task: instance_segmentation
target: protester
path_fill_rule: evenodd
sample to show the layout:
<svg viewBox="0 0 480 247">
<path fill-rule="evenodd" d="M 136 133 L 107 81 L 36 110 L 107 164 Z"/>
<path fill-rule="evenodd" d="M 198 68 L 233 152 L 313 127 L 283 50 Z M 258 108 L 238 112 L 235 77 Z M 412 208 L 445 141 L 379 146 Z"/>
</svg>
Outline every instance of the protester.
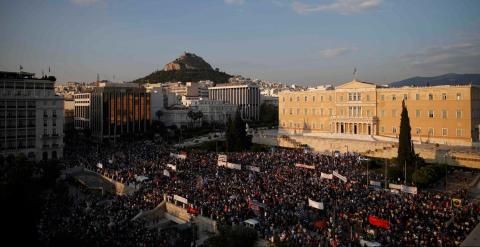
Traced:
<svg viewBox="0 0 480 247">
<path fill-rule="evenodd" d="M 92 243 L 120 246 L 173 246 L 181 239 L 176 231 L 153 231 L 140 222 L 130 220 L 139 212 L 152 209 L 162 201 L 164 194 L 171 199 L 175 195 L 183 197 L 203 216 L 212 218 L 220 224 L 239 224 L 253 217 L 259 221 L 258 230 L 261 237 L 270 241 L 275 236 L 296 246 L 358 246 L 360 239 L 378 242 L 384 246 L 458 246 L 479 221 L 479 206 L 469 200 L 465 191 L 450 194 L 434 191 L 420 191 L 416 194 L 391 191 L 366 185 L 367 177 L 357 154 L 347 154 L 338 156 L 313 153 L 306 153 L 302 150 L 280 149 L 270 152 L 249 152 L 227 153 L 228 162 L 242 165 L 242 171 L 217 165 L 217 153 L 189 152 L 185 160 L 169 155 L 178 152 L 164 145 L 140 141 L 114 148 L 103 148 L 98 150 L 90 146 L 79 146 L 74 150 L 66 150 L 65 161 L 69 166 L 82 166 L 138 189 L 132 196 L 103 196 L 88 194 L 82 198 L 70 196 L 72 202 L 68 202 L 70 213 L 59 214 L 64 208 L 55 207 L 55 202 L 45 210 L 45 216 L 39 226 L 39 233 L 47 244 L 60 229 Z M 346 183 L 335 176 L 331 179 L 321 175 L 335 172 L 346 178 Z M 369 180 L 385 181 L 382 174 L 369 174 Z M 323 210 L 308 205 L 309 199 L 323 204 Z M 459 207 L 452 205 L 453 197 L 462 201 Z M 148 177 L 143 181 L 136 181 L 138 176 Z M 371 224 L 372 215 L 379 223 Z M 256 167 L 257 171 L 249 170 L 247 166 Z M 54 216 L 62 214 L 62 219 Z"/>
</svg>

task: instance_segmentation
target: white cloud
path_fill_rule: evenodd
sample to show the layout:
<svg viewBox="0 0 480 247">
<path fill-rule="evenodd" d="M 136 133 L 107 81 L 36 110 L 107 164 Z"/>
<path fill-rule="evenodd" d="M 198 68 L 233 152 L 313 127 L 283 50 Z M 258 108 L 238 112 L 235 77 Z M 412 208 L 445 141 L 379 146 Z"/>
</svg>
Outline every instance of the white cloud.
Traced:
<svg viewBox="0 0 480 247">
<path fill-rule="evenodd" d="M 96 4 L 101 3 L 104 1 L 102 0 L 71 0 L 72 3 L 79 6 L 88 6 Z"/>
<path fill-rule="evenodd" d="M 230 5 L 243 5 L 245 2 L 245 0 L 224 0 L 224 3 Z"/>
<path fill-rule="evenodd" d="M 419 52 L 403 55 L 402 59 L 405 63 L 409 64 L 412 68 L 423 72 L 440 73 L 457 72 L 455 73 L 478 72 L 478 65 L 480 62 L 480 40 L 475 39 L 465 42 L 461 42 L 447 45 L 430 47 Z"/>
<path fill-rule="evenodd" d="M 294 11 L 300 14 L 306 14 L 314 12 L 333 12 L 343 14 L 353 14 L 375 9 L 379 7 L 383 2 L 383 0 L 335 0 L 334 2 L 327 4 L 308 4 L 297 1 L 293 1 L 292 7 Z"/>
<path fill-rule="evenodd" d="M 355 48 L 347 48 L 343 47 L 341 48 L 334 48 L 322 50 L 320 52 L 321 56 L 325 58 L 335 58 L 340 56 L 345 55 L 349 53 L 358 50 Z"/>
</svg>

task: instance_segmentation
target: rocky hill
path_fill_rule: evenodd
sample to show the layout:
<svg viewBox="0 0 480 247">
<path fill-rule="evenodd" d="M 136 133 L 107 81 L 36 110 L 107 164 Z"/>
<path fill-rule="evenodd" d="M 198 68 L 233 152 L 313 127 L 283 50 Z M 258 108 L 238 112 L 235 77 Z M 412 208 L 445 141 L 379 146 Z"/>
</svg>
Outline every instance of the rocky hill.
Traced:
<svg viewBox="0 0 480 247">
<path fill-rule="evenodd" d="M 151 74 L 133 81 L 137 83 L 155 83 L 174 82 L 178 81 L 185 82 L 194 82 L 202 80 L 210 80 L 216 83 L 226 83 L 231 76 L 232 76 L 224 72 L 219 71 L 219 68 L 215 69 L 201 57 L 194 54 L 185 52 L 180 57 L 165 65 L 163 70 L 153 72 Z"/>
<path fill-rule="evenodd" d="M 390 87 L 413 86 L 425 86 L 448 85 L 456 85 L 475 84 L 480 85 L 480 74 L 460 74 L 450 73 L 442 75 L 431 77 L 414 77 L 407 79 L 395 82 L 389 84 Z"/>
</svg>

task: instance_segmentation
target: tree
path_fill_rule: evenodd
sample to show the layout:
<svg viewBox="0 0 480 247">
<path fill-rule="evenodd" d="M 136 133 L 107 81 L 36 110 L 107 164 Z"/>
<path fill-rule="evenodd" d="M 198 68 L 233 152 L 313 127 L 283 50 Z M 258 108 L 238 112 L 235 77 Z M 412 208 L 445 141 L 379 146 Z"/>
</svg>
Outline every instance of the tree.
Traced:
<svg viewBox="0 0 480 247">
<path fill-rule="evenodd" d="M 195 115 L 194 117 L 195 113 L 192 111 L 194 110 L 189 110 L 187 114 L 187 117 L 191 120 L 189 121 L 193 122 Z"/>
<path fill-rule="evenodd" d="M 412 144 L 411 137 L 411 128 L 407 108 L 403 99 L 402 104 L 402 108 L 400 128 L 399 144 L 398 149 L 398 153 L 397 160 L 399 165 L 403 165 L 406 164 L 410 166 L 415 162 L 416 155 L 415 154 L 414 148 Z"/>
<path fill-rule="evenodd" d="M 226 136 L 227 142 L 227 146 L 229 151 L 243 151 L 247 149 L 248 143 L 248 141 L 245 128 L 246 127 L 245 123 L 241 117 L 240 112 L 241 111 L 237 111 L 235 117 L 235 118 L 232 122 L 230 118 L 229 117 Z"/>
<path fill-rule="evenodd" d="M 49 80 L 55 82 L 56 81 L 56 77 L 54 76 L 48 76 L 47 80 Z"/>
<path fill-rule="evenodd" d="M 263 125 L 270 127 L 277 126 L 278 124 L 278 107 L 275 106 L 264 102 L 264 103 L 261 104 L 260 109 L 260 120 Z"/>
<path fill-rule="evenodd" d="M 235 137 L 233 129 L 233 122 L 229 115 L 227 122 L 226 131 L 225 130 L 226 143 L 226 147 L 227 151 L 233 149 L 234 144 L 235 140 Z"/>
</svg>

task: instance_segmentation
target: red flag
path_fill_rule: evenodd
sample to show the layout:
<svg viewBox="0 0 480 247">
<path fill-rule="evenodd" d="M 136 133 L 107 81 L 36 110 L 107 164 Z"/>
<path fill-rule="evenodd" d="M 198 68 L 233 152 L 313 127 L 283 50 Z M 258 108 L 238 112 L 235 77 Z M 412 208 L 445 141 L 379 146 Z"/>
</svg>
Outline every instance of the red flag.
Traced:
<svg viewBox="0 0 480 247">
<path fill-rule="evenodd" d="M 324 220 L 318 220 L 313 223 L 314 227 L 318 229 L 323 229 L 325 228 L 327 224 L 326 225 L 326 220 L 322 219 Z"/>
<path fill-rule="evenodd" d="M 382 219 L 372 215 L 369 216 L 369 221 L 372 225 L 386 229 L 389 229 L 390 227 L 390 222 L 387 220 Z"/>
<path fill-rule="evenodd" d="M 190 206 L 187 208 L 187 212 L 190 214 L 198 215 L 199 213 L 199 209 L 192 207 L 194 206 Z"/>
</svg>

